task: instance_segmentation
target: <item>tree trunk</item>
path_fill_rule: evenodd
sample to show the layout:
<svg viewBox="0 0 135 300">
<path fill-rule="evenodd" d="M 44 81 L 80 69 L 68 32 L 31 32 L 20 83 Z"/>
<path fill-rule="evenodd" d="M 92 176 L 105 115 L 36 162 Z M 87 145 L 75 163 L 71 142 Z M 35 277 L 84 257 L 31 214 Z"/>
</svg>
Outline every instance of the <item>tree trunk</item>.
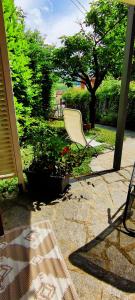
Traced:
<svg viewBox="0 0 135 300">
<path fill-rule="evenodd" d="M 97 99 L 96 98 L 95 91 L 91 93 L 89 94 L 91 94 L 91 98 L 89 106 L 90 110 L 90 118 L 91 128 L 95 128 L 96 114 L 96 105 Z"/>
</svg>

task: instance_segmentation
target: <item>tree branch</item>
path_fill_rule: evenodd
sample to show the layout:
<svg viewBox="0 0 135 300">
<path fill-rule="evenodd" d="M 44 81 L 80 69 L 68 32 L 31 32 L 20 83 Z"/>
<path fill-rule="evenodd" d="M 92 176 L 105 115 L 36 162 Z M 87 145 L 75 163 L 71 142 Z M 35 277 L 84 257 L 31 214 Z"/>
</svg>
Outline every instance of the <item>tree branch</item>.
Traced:
<svg viewBox="0 0 135 300">
<path fill-rule="evenodd" d="M 85 35 L 84 36 L 90 40 L 91 39 L 93 39 L 94 43 L 95 41 L 95 46 L 104 39 L 107 34 L 116 26 L 126 17 L 126 13 L 122 18 L 117 21 L 112 27 L 108 29 L 102 37 L 96 41 L 96 38 L 94 37 L 95 36 L 89 33 L 90 35 L 89 37 L 88 33 L 87 35 L 82 23 L 80 22 L 77 23 L 79 24 L 81 28 L 81 32 Z M 95 34 L 96 36 L 96 33 Z"/>
<path fill-rule="evenodd" d="M 91 38 L 94 42 L 95 44 L 96 42 L 94 35 L 92 35 L 89 31 L 89 34 L 86 34 L 86 32 L 83 26 L 82 22 L 78 22 L 79 26 L 80 24 L 81 30 L 81 31 L 85 37 L 89 40 L 91 40 Z"/>
<path fill-rule="evenodd" d="M 96 42 L 96 45 L 103 40 L 108 33 L 116 26 L 126 17 L 126 13 L 122 18 L 117 21 L 112 27 L 107 30 L 109 31 L 106 31 L 104 35 Z"/>
</svg>

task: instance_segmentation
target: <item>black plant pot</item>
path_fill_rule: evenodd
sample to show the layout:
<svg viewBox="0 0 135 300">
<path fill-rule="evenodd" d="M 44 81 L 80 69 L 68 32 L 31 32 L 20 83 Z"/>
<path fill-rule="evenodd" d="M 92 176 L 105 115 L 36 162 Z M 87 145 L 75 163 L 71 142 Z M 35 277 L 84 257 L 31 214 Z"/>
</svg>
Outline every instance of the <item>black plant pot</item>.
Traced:
<svg viewBox="0 0 135 300">
<path fill-rule="evenodd" d="M 28 191 L 36 193 L 36 194 L 39 193 L 43 195 L 51 196 L 52 197 L 56 197 L 64 193 L 69 185 L 69 175 L 63 176 L 55 176 L 49 175 L 43 172 L 40 172 L 26 171 L 26 174 L 28 182 Z"/>
</svg>

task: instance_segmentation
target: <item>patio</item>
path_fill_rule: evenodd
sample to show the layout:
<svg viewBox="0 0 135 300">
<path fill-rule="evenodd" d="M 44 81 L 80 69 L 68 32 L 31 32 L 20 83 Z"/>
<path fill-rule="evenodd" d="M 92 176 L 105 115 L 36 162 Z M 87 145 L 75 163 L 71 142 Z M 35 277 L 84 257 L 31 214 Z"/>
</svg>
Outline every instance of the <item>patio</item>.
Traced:
<svg viewBox="0 0 135 300">
<path fill-rule="evenodd" d="M 92 167 L 95 172 L 100 167 L 101 172 L 96 174 L 79 180 L 72 180 L 70 189 L 64 198 L 55 200 L 46 206 L 39 198 L 34 200 L 24 196 L 20 197 L 19 199 L 9 200 L 5 207 L 3 216 L 5 229 L 13 228 L 19 225 L 29 224 L 41 220 L 49 219 L 51 223 L 67 266 L 76 289 L 80 300 L 117 299 L 128 300 L 135 299 L 135 239 L 125 234 L 122 226 L 120 216 L 123 210 L 121 209 L 112 220 L 112 217 L 125 202 L 134 159 L 134 154 L 135 138 L 133 133 L 133 137 L 129 134 L 124 143 L 122 166 L 121 171 L 115 172 L 110 170 L 112 162 L 113 152 L 109 152 L 100 156 L 92 161 Z M 132 223 L 134 227 L 135 217 Z M 103 168 L 107 170 L 104 173 Z"/>
<path fill-rule="evenodd" d="M 121 216 L 126 198 L 134 160 L 135 137 L 129 136 L 124 143 L 121 170 L 116 172 L 112 168 L 113 152 L 108 152 L 93 160 L 91 166 L 93 171 L 99 172 L 87 177 L 76 180 L 72 180 L 70 189 L 64 197 L 56 200 L 46 205 L 44 199 L 31 199 L 26 193 L 22 196 L 11 199 L 6 198 L 2 201 L 4 228 L 7 230 L 22 225 L 30 224 L 35 222 L 49 219 L 51 223 L 67 266 L 76 289 L 80 300 L 102 300 L 115 300 L 119 299 L 124 300 L 135 300 L 135 239 L 127 235 L 123 229 Z M 118 122 L 118 126 L 116 142 L 115 161 L 114 168 L 119 170 L 120 164 L 126 115 L 125 113 L 126 109 L 130 68 L 133 49 L 134 29 L 134 10 L 132 7 L 129 11 L 129 29 L 127 33 L 127 50 L 125 53 L 125 67 L 121 97 L 121 104 Z M 4 99 L 5 103 L 10 110 L 10 113 L 13 117 L 11 124 L 12 133 L 9 135 L 13 137 L 12 146 L 14 146 L 14 158 L 17 163 L 16 170 L 11 169 L 12 173 L 18 175 L 19 183 L 23 185 L 23 179 L 19 148 L 18 147 L 16 126 L 12 98 L 13 98 L 10 77 L 6 45 L 5 34 L 2 30 L 1 46 L 3 66 L 2 75 L 2 79 L 6 86 L 5 91 L 8 91 Z M 132 227 L 135 226 L 134 216 L 133 214 L 128 222 Z M 3 20 L 2 9 L 1 9 L 1 29 L 4 25 Z M 1 172 L 3 177 L 3 169 Z"/>
</svg>

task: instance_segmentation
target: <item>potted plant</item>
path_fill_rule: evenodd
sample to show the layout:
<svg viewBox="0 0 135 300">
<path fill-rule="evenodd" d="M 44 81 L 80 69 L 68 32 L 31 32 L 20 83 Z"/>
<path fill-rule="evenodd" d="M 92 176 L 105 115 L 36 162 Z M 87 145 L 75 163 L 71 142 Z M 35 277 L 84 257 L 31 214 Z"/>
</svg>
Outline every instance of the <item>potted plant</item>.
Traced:
<svg viewBox="0 0 135 300">
<path fill-rule="evenodd" d="M 89 131 L 91 128 L 91 123 L 84 123 L 83 126 L 83 130 L 85 131 Z"/>
<path fill-rule="evenodd" d="M 76 164 L 76 160 L 77 156 L 72 150 L 70 146 L 65 146 L 65 141 L 62 136 L 57 133 L 57 131 L 47 126 L 41 126 L 33 128 L 32 132 L 30 136 L 30 142 L 33 146 L 33 159 L 29 167 L 25 171 L 28 181 L 28 189 L 35 192 L 39 192 L 43 194 L 47 194 L 51 196 L 57 196 L 63 193 L 66 189 L 69 184 L 69 176 L 71 173 L 73 168 Z"/>
</svg>

